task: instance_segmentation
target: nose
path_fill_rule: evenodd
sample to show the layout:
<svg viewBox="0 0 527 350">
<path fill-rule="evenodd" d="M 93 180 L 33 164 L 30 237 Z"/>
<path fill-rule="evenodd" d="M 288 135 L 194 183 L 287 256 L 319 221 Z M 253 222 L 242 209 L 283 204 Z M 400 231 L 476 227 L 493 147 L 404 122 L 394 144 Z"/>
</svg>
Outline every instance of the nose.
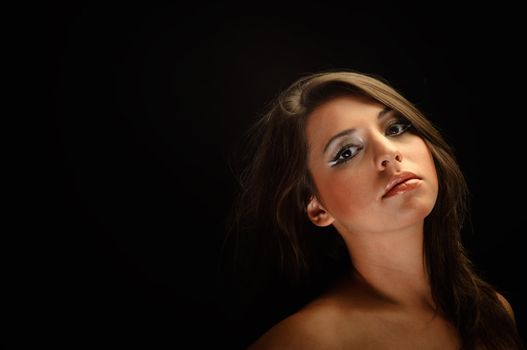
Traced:
<svg viewBox="0 0 527 350">
<path fill-rule="evenodd" d="M 391 166 L 392 167 L 398 168 L 403 159 L 403 157 L 401 153 L 394 143 L 390 139 L 383 137 L 375 141 L 376 145 L 375 163 L 377 170 L 382 171 Z"/>
</svg>

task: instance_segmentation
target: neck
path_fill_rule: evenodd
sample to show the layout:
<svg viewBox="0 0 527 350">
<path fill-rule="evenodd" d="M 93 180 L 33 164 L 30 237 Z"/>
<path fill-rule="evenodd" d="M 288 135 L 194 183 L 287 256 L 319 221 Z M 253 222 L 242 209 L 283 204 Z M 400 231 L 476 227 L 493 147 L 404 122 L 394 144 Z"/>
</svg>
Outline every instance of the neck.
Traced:
<svg viewBox="0 0 527 350">
<path fill-rule="evenodd" d="M 396 231 L 372 233 L 368 232 L 355 232 L 343 235 L 353 264 L 352 268 L 353 284 L 365 289 L 389 303 L 407 308 L 433 310 L 430 284 L 426 273 L 423 246 L 423 221 L 419 224 Z"/>
</svg>

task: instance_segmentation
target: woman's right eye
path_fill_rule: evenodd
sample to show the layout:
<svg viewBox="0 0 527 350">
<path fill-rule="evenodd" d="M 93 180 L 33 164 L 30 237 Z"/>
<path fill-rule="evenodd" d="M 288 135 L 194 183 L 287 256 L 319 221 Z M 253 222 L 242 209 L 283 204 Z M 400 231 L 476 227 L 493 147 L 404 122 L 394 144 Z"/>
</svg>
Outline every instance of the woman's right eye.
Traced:
<svg viewBox="0 0 527 350">
<path fill-rule="evenodd" d="M 353 145 L 346 145 L 339 150 L 336 155 L 330 163 L 331 167 L 347 161 L 353 158 L 358 152 L 358 151 L 363 148 L 361 146 Z"/>
</svg>

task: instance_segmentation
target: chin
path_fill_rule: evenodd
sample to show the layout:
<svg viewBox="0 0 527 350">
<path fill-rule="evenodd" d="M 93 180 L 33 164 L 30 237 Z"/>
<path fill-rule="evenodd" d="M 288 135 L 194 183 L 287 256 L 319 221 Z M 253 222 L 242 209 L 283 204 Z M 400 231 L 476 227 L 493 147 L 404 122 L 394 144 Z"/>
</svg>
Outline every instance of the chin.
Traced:
<svg viewBox="0 0 527 350">
<path fill-rule="evenodd" d="M 406 201 L 403 205 L 403 207 L 399 209 L 397 216 L 405 221 L 410 221 L 407 223 L 416 223 L 425 219 L 432 211 L 435 205 L 435 201 L 428 198 L 413 198 L 416 200 Z"/>
</svg>

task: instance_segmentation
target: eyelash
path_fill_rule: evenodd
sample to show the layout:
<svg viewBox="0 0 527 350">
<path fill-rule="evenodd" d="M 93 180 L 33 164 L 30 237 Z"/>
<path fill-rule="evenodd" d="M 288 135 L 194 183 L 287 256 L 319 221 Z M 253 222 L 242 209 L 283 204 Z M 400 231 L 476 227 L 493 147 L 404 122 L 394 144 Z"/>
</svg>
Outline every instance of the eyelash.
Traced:
<svg viewBox="0 0 527 350">
<path fill-rule="evenodd" d="M 354 158 L 359 151 L 363 149 L 363 146 L 358 146 L 353 144 L 349 144 L 342 147 L 337 153 L 330 163 L 331 166 L 335 166 L 346 162 Z M 387 134 L 387 136 L 398 136 L 403 134 L 407 131 L 412 127 L 411 123 L 405 119 L 401 118 L 392 123 L 387 127 L 386 132 L 395 126 L 401 126 L 398 132 L 394 134 Z M 351 156 L 345 159 L 339 161 L 339 159 L 343 153 L 351 149 L 352 148 L 357 148 L 356 152 Z"/>
</svg>

